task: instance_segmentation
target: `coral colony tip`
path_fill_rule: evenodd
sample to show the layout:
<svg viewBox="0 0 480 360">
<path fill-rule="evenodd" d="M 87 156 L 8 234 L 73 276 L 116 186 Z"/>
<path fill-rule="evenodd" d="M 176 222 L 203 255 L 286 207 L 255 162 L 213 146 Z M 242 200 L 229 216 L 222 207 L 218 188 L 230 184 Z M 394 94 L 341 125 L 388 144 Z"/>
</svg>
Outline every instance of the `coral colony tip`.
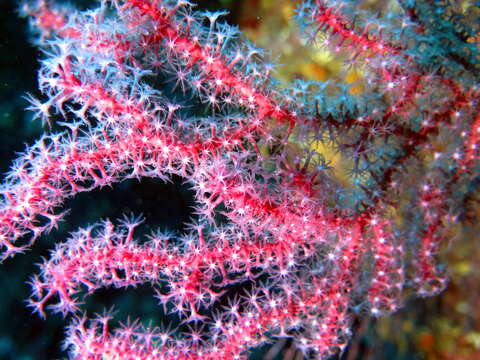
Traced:
<svg viewBox="0 0 480 360">
<path fill-rule="evenodd" d="M 66 213 L 62 206 L 67 198 L 129 179 L 181 177 L 194 191 L 196 218 L 183 234 L 156 231 L 140 242 L 134 230 L 145 220 L 138 214 L 118 220 L 104 220 L 73 232 L 64 243 L 57 244 L 30 282 L 33 293 L 28 305 L 40 316 L 61 312 L 69 322 L 64 346 L 72 359 L 247 359 L 252 349 L 280 338 L 290 338 L 306 357 L 326 359 L 347 347 L 354 313 L 375 317 L 393 313 L 409 295 L 431 296 L 446 287 L 446 272 L 437 262 L 442 243 L 449 239 L 449 228 L 461 214 L 466 188 L 478 175 L 480 124 L 478 76 L 480 71 L 477 45 L 467 39 L 475 36 L 474 24 L 437 12 L 443 7 L 427 1 L 397 0 L 397 12 L 380 16 L 359 8 L 359 0 L 308 0 L 298 6 L 296 18 L 308 41 L 344 55 L 346 65 L 361 66 L 368 84 L 362 93 L 354 95 L 344 83 L 297 80 L 285 88 L 278 85 L 262 52 L 242 37 L 238 29 L 221 20 L 224 13 L 199 12 L 190 1 L 158 0 L 102 0 L 96 8 L 83 11 L 50 0 L 26 1 L 19 10 L 30 19 L 35 44 L 43 50 L 38 79 L 40 98 L 28 94 L 29 110 L 46 125 L 43 136 L 15 158 L 0 188 L 0 254 L 2 261 L 29 249 L 38 237 L 53 230 Z M 112 330 L 109 312 L 92 318 L 82 312 L 83 299 L 102 288 L 123 288 L 149 283 L 164 313 L 178 317 L 177 323 L 149 329 L 136 322 Z M 338 180 L 336 168 L 315 146 L 324 142 L 348 160 L 348 182 Z"/>
</svg>

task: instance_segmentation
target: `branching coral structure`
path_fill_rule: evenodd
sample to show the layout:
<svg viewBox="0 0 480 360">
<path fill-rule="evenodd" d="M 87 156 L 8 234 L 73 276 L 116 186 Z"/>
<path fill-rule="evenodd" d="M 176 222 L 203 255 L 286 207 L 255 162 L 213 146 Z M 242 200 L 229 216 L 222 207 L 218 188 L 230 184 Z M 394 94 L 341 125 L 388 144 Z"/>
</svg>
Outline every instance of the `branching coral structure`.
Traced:
<svg viewBox="0 0 480 360">
<path fill-rule="evenodd" d="M 238 29 L 221 21 L 223 13 L 197 12 L 194 4 L 184 0 L 103 0 L 96 9 L 80 11 L 69 6 L 41 0 L 24 3 L 20 11 L 30 18 L 36 44 L 44 50 L 38 80 L 43 101 L 29 94 L 30 110 L 46 125 L 44 135 L 15 159 L 0 189 L 0 256 L 4 260 L 30 248 L 36 238 L 53 230 L 66 213 L 60 209 L 67 198 L 129 179 L 181 177 L 194 190 L 196 219 L 184 234 L 155 231 L 143 242 L 135 238 L 135 230 L 144 219 L 137 214 L 115 221 L 105 220 L 79 230 L 57 246 L 30 282 L 33 294 L 28 304 L 42 317 L 53 311 L 70 319 L 65 346 L 71 359 L 244 359 L 251 349 L 281 337 L 291 338 L 306 356 L 324 359 L 345 349 L 351 335 L 352 313 L 381 317 L 398 309 L 407 295 L 435 295 L 447 285 L 446 270 L 436 262 L 442 244 L 451 237 L 448 227 L 462 216 L 462 201 L 469 185 L 478 177 L 480 130 L 478 74 L 479 60 L 474 28 L 452 16 L 442 16 L 428 2 L 398 0 L 396 15 L 375 16 L 359 8 L 359 0 L 308 0 L 299 6 L 296 17 L 309 42 L 343 54 L 346 66 L 357 66 L 368 80 L 363 94 L 351 94 L 349 85 L 297 80 L 284 89 L 274 80 L 274 66 L 266 61 L 262 51 L 243 39 Z M 109 313 L 90 319 L 81 312 L 83 297 L 105 287 L 123 288 L 150 283 L 164 312 L 178 316 L 179 331 L 170 327 L 149 329 L 135 324 L 111 330 Z M 327 156 L 315 150 L 320 142 L 341 153 L 349 165 L 349 181 L 340 181 Z"/>
</svg>

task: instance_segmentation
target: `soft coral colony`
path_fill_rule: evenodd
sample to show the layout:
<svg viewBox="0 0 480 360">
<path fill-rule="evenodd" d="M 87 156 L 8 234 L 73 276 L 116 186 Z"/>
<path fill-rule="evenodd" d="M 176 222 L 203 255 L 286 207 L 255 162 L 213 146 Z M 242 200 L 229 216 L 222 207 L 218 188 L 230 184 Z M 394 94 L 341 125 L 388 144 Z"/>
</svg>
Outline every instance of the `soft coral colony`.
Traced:
<svg viewBox="0 0 480 360">
<path fill-rule="evenodd" d="M 1 187 L 0 240 L 3 260 L 29 248 L 37 237 L 53 229 L 64 214 L 59 209 L 67 198 L 128 179 L 181 177 L 194 189 L 197 218 L 183 235 L 155 232 L 144 242 L 135 241 L 134 230 L 143 219 L 131 216 L 116 222 L 106 220 L 79 230 L 55 248 L 31 282 L 33 294 L 28 304 L 41 316 L 58 311 L 71 319 L 65 343 L 72 359 L 247 359 L 249 350 L 280 337 L 291 337 L 304 353 L 323 359 L 347 347 L 353 311 L 378 316 L 397 310 L 406 294 L 434 295 L 446 286 L 445 272 L 435 261 L 441 244 L 449 238 L 448 227 L 462 215 L 462 200 L 478 169 L 480 123 L 477 81 L 479 62 L 473 23 L 462 21 L 461 15 L 442 15 L 428 2 L 398 0 L 395 16 L 376 17 L 358 8 L 359 1 L 307 1 L 298 8 L 297 17 L 308 37 L 343 55 L 348 66 L 360 66 L 368 80 L 364 94 L 352 96 L 347 86 L 330 83 L 298 81 L 282 91 L 272 77 L 273 66 L 262 59 L 262 51 L 241 38 L 237 29 L 222 22 L 221 13 L 199 12 L 191 2 L 179 0 L 104 0 L 97 9 L 83 11 L 42 0 L 23 4 L 21 11 L 30 18 L 38 46 L 45 50 L 38 78 L 43 101 L 29 95 L 30 110 L 46 124 L 56 123 L 59 133 L 46 128 L 44 136 L 16 158 Z M 179 316 L 180 330 L 147 329 L 136 325 L 110 330 L 108 314 L 89 319 L 80 312 L 83 296 L 105 287 L 121 288 L 149 283 L 166 312 Z M 327 143 L 349 160 L 350 183 L 339 182 L 331 165 L 314 147 L 319 142 Z"/>
</svg>

